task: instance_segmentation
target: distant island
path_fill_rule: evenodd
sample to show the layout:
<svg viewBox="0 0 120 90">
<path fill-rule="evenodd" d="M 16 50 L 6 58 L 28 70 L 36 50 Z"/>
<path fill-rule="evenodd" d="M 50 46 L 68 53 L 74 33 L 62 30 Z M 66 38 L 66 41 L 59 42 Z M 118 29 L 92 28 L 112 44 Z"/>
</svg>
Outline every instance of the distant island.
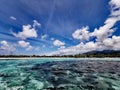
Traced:
<svg viewBox="0 0 120 90">
<path fill-rule="evenodd" d="M 51 58 L 58 58 L 56 57 L 61 58 L 65 58 L 69 57 L 74 58 L 90 58 L 94 57 L 98 58 L 111 57 L 115 57 L 113 58 L 118 57 L 120 57 L 120 51 L 106 50 L 102 51 L 93 51 L 81 54 L 71 55 L 54 55 L 50 56 L 44 55 L 0 55 L 0 58 L 44 58 L 44 57 L 48 58 L 46 57 Z"/>
</svg>

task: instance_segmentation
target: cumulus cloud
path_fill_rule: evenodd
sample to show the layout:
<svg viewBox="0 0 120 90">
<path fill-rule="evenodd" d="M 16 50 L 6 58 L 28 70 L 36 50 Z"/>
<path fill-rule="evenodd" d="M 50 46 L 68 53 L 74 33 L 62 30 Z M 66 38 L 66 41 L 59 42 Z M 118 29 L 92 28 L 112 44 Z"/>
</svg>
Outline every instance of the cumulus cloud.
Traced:
<svg viewBox="0 0 120 90">
<path fill-rule="evenodd" d="M 74 55 L 80 53 L 88 52 L 89 51 L 96 50 L 97 46 L 96 43 L 95 43 L 91 41 L 92 42 L 89 42 L 85 44 L 81 42 L 81 43 L 75 46 L 73 46 L 66 48 L 65 47 L 61 49 L 60 49 L 57 51 L 51 53 L 48 55 Z"/>
<path fill-rule="evenodd" d="M 98 29 L 95 29 L 94 32 L 91 33 L 91 36 L 95 36 L 96 38 L 96 43 L 100 43 L 97 45 L 100 45 L 104 47 L 106 47 L 107 50 L 110 46 L 113 47 L 114 46 L 114 42 L 113 44 L 114 39 L 109 37 L 113 35 L 113 32 L 115 32 L 115 28 L 112 27 L 116 24 L 116 22 L 120 21 L 120 7 L 119 0 L 112 0 L 108 3 L 111 5 L 111 13 L 109 17 L 108 17 L 104 23 L 105 24 Z"/>
<path fill-rule="evenodd" d="M 32 26 L 30 25 L 23 25 L 23 31 L 18 33 L 19 34 L 13 33 L 12 34 L 16 37 L 20 37 L 18 38 L 24 39 L 33 37 L 37 37 L 37 33 L 35 29 L 30 27 Z"/>
<path fill-rule="evenodd" d="M 22 30 L 21 32 L 17 32 L 19 33 L 17 34 L 13 32 L 11 32 L 14 36 L 22 39 L 30 38 L 35 37 L 35 39 L 38 35 L 37 36 L 37 31 L 35 27 L 41 25 L 35 20 L 32 27 L 30 24 L 26 25 L 23 25 Z"/>
<path fill-rule="evenodd" d="M 112 47 L 113 45 L 113 40 L 111 38 L 107 38 L 103 40 L 103 44 L 108 47 Z"/>
<path fill-rule="evenodd" d="M 120 1 L 118 0 L 112 0 L 108 3 L 115 8 L 120 8 Z"/>
<path fill-rule="evenodd" d="M 106 45 L 106 48 L 114 50 L 120 50 L 120 36 L 112 36 L 112 38 L 108 38 L 104 39 L 103 43 L 104 45 L 105 47 Z"/>
<path fill-rule="evenodd" d="M 96 50 L 120 50 L 120 36 L 117 36 L 113 35 L 113 32 L 115 32 L 116 28 L 113 28 L 116 23 L 116 22 L 120 21 L 120 1 L 118 0 L 111 0 L 109 3 L 111 7 L 111 13 L 107 19 L 105 20 L 104 25 L 98 28 L 99 29 L 95 28 L 93 32 L 89 32 L 89 27 L 87 26 L 88 27 L 83 27 L 79 29 L 76 30 L 72 35 L 74 39 L 77 39 L 81 41 L 80 44 L 79 44 L 75 46 L 68 47 L 63 49 L 58 49 L 60 50 L 51 53 L 51 55 L 57 54 L 58 55 L 66 55 L 73 54 L 71 55 L 76 54 L 83 53 Z M 92 37 L 96 38 L 94 42 L 89 40 L 91 36 Z M 86 42 L 83 41 L 88 41 Z"/>
<path fill-rule="evenodd" d="M 3 40 L 2 42 L 1 40 L 1 44 L 4 46 L 9 46 L 7 41 Z"/>
<path fill-rule="evenodd" d="M 11 44 L 4 40 L 0 42 L 1 46 L 0 44 L 0 54 L 4 54 L 4 55 L 6 54 L 10 55 L 8 54 L 13 54 L 14 53 L 16 49 L 14 44 Z"/>
<path fill-rule="evenodd" d="M 78 29 L 72 34 L 73 38 L 78 39 L 82 41 L 87 40 L 89 40 L 90 35 L 88 29 L 89 31 L 89 27 L 87 26 L 85 27 L 80 28 L 82 29 Z"/>
<path fill-rule="evenodd" d="M 102 41 L 106 38 L 112 35 L 115 30 L 115 28 L 111 28 L 115 25 L 116 22 L 120 20 L 120 18 L 112 16 L 110 17 L 104 22 L 105 24 L 105 25 L 100 27 L 99 29 L 95 29 L 94 32 L 91 33 L 91 36 L 95 36 L 97 41 Z"/>
<path fill-rule="evenodd" d="M 65 43 L 59 40 L 55 40 L 53 43 L 54 46 L 64 46 L 65 44 Z"/>
<path fill-rule="evenodd" d="M 30 44 L 29 42 L 26 42 L 22 40 L 20 41 L 18 41 L 18 45 L 21 47 L 26 49 L 27 51 L 32 49 L 33 48 Z"/>
<path fill-rule="evenodd" d="M 29 46 L 31 44 L 28 42 L 26 42 L 22 40 L 23 41 L 18 41 L 19 46 L 24 48 Z"/>
</svg>

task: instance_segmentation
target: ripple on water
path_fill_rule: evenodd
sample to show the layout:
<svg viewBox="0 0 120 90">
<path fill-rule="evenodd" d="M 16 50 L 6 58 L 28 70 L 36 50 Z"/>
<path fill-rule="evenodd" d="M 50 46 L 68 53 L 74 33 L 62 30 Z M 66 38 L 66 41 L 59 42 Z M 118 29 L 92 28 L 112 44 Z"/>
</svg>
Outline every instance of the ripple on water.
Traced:
<svg viewBox="0 0 120 90">
<path fill-rule="evenodd" d="M 66 62 L 64 58 L 64 60 L 57 60 L 57 63 L 54 59 L 53 62 L 49 60 L 45 61 L 35 60 L 11 61 L 4 61 L 0 62 L 0 71 L 0 90 L 44 90 L 42 89 L 49 90 L 59 90 L 57 89 L 64 90 L 108 90 L 120 90 L 120 62 L 118 61 L 104 61 L 104 60 L 97 62 L 99 61 L 85 60 L 85 62 L 82 58 L 82 61 L 78 60 L 74 61 L 71 59 L 69 62 L 68 58 Z M 44 60 L 46 59 L 41 59 Z"/>
</svg>

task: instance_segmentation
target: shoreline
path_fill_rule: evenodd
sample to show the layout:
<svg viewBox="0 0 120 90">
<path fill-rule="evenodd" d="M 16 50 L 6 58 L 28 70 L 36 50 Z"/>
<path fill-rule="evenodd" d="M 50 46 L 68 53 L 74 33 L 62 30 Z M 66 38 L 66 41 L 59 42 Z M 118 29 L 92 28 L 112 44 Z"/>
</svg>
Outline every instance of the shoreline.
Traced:
<svg viewBox="0 0 120 90">
<path fill-rule="evenodd" d="M 115 57 L 117 58 L 111 57 L 113 58 L 109 57 L 99 58 L 94 57 L 90 58 L 77 58 L 63 57 L 52 57 L 54 58 L 46 57 L 41 57 L 43 58 L 37 57 L 39 58 L 35 57 L 31 57 L 33 58 L 27 57 L 23 58 L 25 57 L 18 58 L 17 56 L 17 58 L 13 57 L 15 58 L 10 57 L 12 58 L 6 57 L 8 58 L 0 58 L 0 60 L 45 60 L 43 59 L 47 60 L 46 59 L 50 60 L 50 59 L 54 61 L 55 59 L 57 61 L 58 60 L 62 61 L 61 60 L 67 61 L 68 60 L 75 60 L 75 61 L 79 60 L 77 61 L 82 60 L 86 60 L 84 61 L 88 60 L 92 60 L 95 61 L 93 60 L 98 61 L 96 60 L 100 61 L 98 60 L 105 61 L 103 60 L 108 61 L 120 61 L 120 58 L 118 57 L 119 58 Z"/>
</svg>

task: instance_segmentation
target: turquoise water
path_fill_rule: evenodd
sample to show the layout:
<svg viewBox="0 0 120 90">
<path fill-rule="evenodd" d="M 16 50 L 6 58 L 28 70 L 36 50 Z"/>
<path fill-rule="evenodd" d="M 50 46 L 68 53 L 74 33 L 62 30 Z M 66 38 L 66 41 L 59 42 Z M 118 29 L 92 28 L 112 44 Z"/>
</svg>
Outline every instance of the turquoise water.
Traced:
<svg viewBox="0 0 120 90">
<path fill-rule="evenodd" d="M 74 58 L 43 58 L 41 59 L 1 59 L 0 62 L 0 90 L 120 90 L 120 65 L 120 59 L 118 58 L 85 58 L 76 59 Z"/>
</svg>

